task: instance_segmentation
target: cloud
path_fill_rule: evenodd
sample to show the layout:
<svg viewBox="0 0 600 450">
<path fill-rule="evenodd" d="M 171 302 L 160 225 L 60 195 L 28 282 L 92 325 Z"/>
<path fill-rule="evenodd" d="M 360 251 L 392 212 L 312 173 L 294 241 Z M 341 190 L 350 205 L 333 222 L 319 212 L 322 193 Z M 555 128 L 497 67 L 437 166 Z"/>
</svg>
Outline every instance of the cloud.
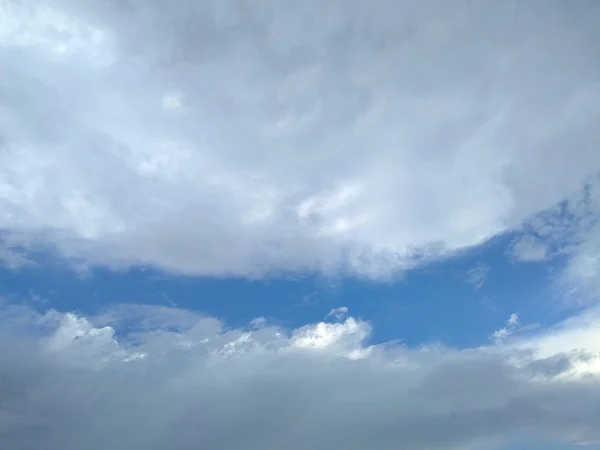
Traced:
<svg viewBox="0 0 600 450">
<path fill-rule="evenodd" d="M 408 448 L 431 449 L 484 448 L 523 438 L 572 442 L 594 441 L 600 438 L 598 425 L 600 358 L 597 335 L 600 323 L 596 311 L 510 345 L 463 349 L 436 347 L 408 348 L 393 343 L 371 346 L 366 342 L 371 325 L 351 317 L 340 323 L 316 323 L 292 331 L 266 325 L 249 329 L 229 329 L 219 321 L 182 310 L 139 306 L 117 308 L 100 317 L 86 317 L 49 311 L 41 315 L 22 307 L 3 307 L 0 346 L 0 443 L 10 449 L 121 449 L 140 448 L 291 449 L 321 448 L 376 449 Z"/>
<path fill-rule="evenodd" d="M 536 262 L 548 260 L 548 250 L 541 239 L 537 239 L 531 236 L 526 235 L 518 238 L 514 241 L 510 249 L 510 254 L 520 261 L 527 262 Z"/>
<path fill-rule="evenodd" d="M 466 278 L 466 282 L 472 285 L 476 289 L 474 290 L 479 290 L 484 284 L 489 273 L 490 267 L 480 262 L 478 262 L 475 267 L 467 271 Z"/>
<path fill-rule="evenodd" d="M 600 248 L 600 192 L 597 183 L 590 183 L 557 206 L 545 210 L 526 221 L 521 232 L 513 241 L 509 247 L 509 253 L 520 261 L 539 262 L 554 261 L 554 267 L 559 269 L 552 274 L 552 289 L 557 298 L 571 306 L 583 306 L 595 303 L 600 299 L 600 285 L 598 281 L 600 274 L 600 266 L 597 255 Z"/>
<path fill-rule="evenodd" d="M 162 99 L 162 106 L 165 111 L 169 113 L 184 112 L 184 103 L 181 92 L 169 92 L 164 95 Z"/>
<path fill-rule="evenodd" d="M 337 320 L 341 320 L 347 315 L 349 311 L 347 307 L 343 306 L 342 307 L 334 308 L 327 314 L 326 318 L 333 318 Z"/>
<path fill-rule="evenodd" d="M 570 247 L 567 253 L 567 264 L 556 282 L 556 288 L 569 303 L 579 305 L 587 305 L 598 302 L 600 298 L 600 259 L 599 255 L 600 245 L 600 225 L 599 216 L 595 211 L 584 216 L 585 220 L 573 227 L 573 233 L 575 244 Z M 596 197 L 588 201 L 595 206 L 600 206 L 600 193 L 596 192 Z"/>
<path fill-rule="evenodd" d="M 497 330 L 492 333 L 492 339 L 497 343 L 502 343 L 506 338 L 510 336 L 518 329 L 519 325 L 519 321 L 518 314 L 514 313 L 510 315 L 510 316 L 506 323 L 506 326 Z"/>
<path fill-rule="evenodd" d="M 203 2 L 60 0 L 14 2 L 1 1 L 0 64 L 3 69 L 0 84 L 0 226 L 18 247 L 54 246 L 60 254 L 75 261 L 123 267 L 134 264 L 153 264 L 169 270 L 194 274 L 259 276 L 268 272 L 308 270 L 346 272 L 371 277 L 384 277 L 404 268 L 478 244 L 495 235 L 519 226 L 524 219 L 568 196 L 600 169 L 597 127 L 600 117 L 600 89 L 598 83 L 598 6 L 585 2 L 564 9 L 559 3 L 489 2 L 379 2 L 376 7 L 340 0 L 294 3 L 272 0 L 249 4 L 233 0 Z"/>
<path fill-rule="evenodd" d="M 588 241 L 586 241 L 570 259 L 565 270 L 559 279 L 559 284 L 562 289 L 567 291 L 565 297 L 569 302 L 581 305 L 585 305 L 600 300 L 600 257 L 598 253 L 598 242 L 595 238 Z"/>
<path fill-rule="evenodd" d="M 12 270 L 16 270 L 25 267 L 30 267 L 35 265 L 35 263 L 29 259 L 28 259 L 21 253 L 9 247 L 5 247 L 0 244 L 0 266 L 5 267 Z"/>
</svg>

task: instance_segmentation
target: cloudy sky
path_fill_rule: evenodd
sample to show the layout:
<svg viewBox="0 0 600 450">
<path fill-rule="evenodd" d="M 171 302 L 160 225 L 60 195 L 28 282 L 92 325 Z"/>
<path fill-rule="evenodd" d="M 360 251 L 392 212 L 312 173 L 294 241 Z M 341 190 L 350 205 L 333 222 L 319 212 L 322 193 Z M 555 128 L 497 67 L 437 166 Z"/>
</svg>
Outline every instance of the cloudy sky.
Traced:
<svg viewBox="0 0 600 450">
<path fill-rule="evenodd" d="M 15 450 L 138 449 L 375 449 L 456 450 L 600 449 L 600 2 L 593 0 L 372 0 L 178 0 L 0 0 L 0 447 Z"/>
</svg>

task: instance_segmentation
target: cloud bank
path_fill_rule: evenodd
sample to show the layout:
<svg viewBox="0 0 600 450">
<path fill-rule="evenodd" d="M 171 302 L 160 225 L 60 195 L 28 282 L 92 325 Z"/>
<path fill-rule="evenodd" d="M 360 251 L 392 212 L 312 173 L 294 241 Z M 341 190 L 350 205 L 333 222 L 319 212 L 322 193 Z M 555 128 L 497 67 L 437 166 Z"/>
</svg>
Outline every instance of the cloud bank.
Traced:
<svg viewBox="0 0 600 450">
<path fill-rule="evenodd" d="M 414 350 L 395 343 L 368 345 L 369 324 L 351 316 L 342 322 L 316 323 L 292 331 L 264 324 L 247 329 L 228 329 L 218 320 L 175 309 L 139 306 L 118 307 L 101 316 L 88 318 L 50 311 L 42 315 L 22 307 L 3 307 L 0 346 L 0 444 L 13 450 L 44 448 L 51 450 L 90 449 L 171 448 L 175 450 L 198 448 L 225 449 L 393 449 L 397 448 L 430 449 L 501 448 L 518 440 L 553 440 L 575 443 L 599 441 L 600 393 L 600 316 L 596 310 L 535 335 L 511 337 L 499 345 L 461 350 L 428 345 Z"/>
<path fill-rule="evenodd" d="M 259 276 L 268 272 L 305 270 L 340 271 L 376 278 L 477 244 L 504 231 L 519 227 L 523 220 L 573 194 L 600 169 L 599 135 L 600 109 L 598 2 L 504 2 L 381 1 L 372 7 L 357 1 L 204 1 L 200 2 L 67 0 L 0 1 L 0 45 L 0 226 L 5 252 L 50 247 L 74 261 L 118 267 L 143 263 L 190 274 Z"/>
</svg>

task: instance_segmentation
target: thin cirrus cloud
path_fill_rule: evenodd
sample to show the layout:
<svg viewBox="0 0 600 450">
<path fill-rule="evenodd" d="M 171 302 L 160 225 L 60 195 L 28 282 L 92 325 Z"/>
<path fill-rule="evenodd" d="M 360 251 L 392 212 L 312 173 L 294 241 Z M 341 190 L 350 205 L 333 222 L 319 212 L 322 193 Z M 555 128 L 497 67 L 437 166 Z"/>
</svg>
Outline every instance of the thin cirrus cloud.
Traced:
<svg viewBox="0 0 600 450">
<path fill-rule="evenodd" d="M 3 231 L 3 255 L 49 243 L 63 256 L 88 263 L 115 266 L 146 264 L 189 274 L 258 276 L 272 271 L 340 271 L 376 278 L 480 243 L 497 234 L 519 227 L 522 221 L 576 192 L 600 169 L 597 124 L 600 120 L 598 3 L 592 2 L 424 2 L 380 1 L 373 7 L 357 1 L 300 2 L 186 1 L 135 1 L 55 0 L 28 2 L 0 1 L 0 133 L 0 227 Z"/>
<path fill-rule="evenodd" d="M 370 346 L 367 341 L 372 325 L 351 316 L 341 322 L 321 322 L 290 331 L 263 322 L 248 329 L 227 329 L 218 320 L 182 310 L 138 305 L 115 307 L 99 317 L 85 317 L 51 311 L 42 315 L 22 307 L 3 307 L 1 312 L 0 373 L 3 400 L 0 406 L 0 441 L 13 450 L 43 448 L 50 450 L 155 448 L 274 449 L 366 449 L 412 448 L 432 450 L 502 448 L 526 441 L 571 444 L 599 442 L 599 312 L 593 310 L 532 336 L 507 336 L 507 340 L 492 346 L 459 350 L 435 345 L 415 349 L 392 343 Z M 138 323 L 124 332 L 123 324 Z"/>
</svg>

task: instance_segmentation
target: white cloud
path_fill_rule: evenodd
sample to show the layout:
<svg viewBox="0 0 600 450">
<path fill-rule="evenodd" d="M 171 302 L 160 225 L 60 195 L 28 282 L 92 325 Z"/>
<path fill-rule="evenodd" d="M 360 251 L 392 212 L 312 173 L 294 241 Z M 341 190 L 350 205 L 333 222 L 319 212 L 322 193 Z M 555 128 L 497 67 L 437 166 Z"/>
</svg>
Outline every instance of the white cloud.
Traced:
<svg viewBox="0 0 600 450">
<path fill-rule="evenodd" d="M 184 102 L 183 93 L 176 91 L 172 91 L 163 95 L 162 100 L 162 107 L 165 112 L 170 113 L 174 113 L 183 112 L 184 108 Z"/>
<path fill-rule="evenodd" d="M 0 349 L 0 443 L 11 449 L 45 448 L 49 450 L 159 448 L 271 449 L 346 448 L 351 450 L 406 448 L 419 449 L 498 448 L 524 436 L 545 441 L 585 442 L 600 439 L 598 424 L 600 360 L 599 315 L 593 310 L 558 326 L 505 345 L 460 350 L 440 347 L 413 349 L 391 343 L 371 347 L 363 341 L 371 327 L 351 317 L 343 323 L 315 323 L 290 332 L 266 325 L 252 330 L 226 328 L 216 320 L 180 310 L 131 306 L 114 309 L 98 319 L 54 312 L 41 316 L 23 308 L 2 309 Z"/>
<path fill-rule="evenodd" d="M 492 339 L 497 343 L 501 343 L 507 338 L 513 334 L 518 329 L 519 325 L 518 314 L 514 313 L 510 315 L 510 316 L 506 323 L 506 326 L 497 330 L 492 333 Z"/>
<path fill-rule="evenodd" d="M 549 255 L 548 249 L 541 239 L 537 239 L 531 236 L 526 235 L 518 238 L 511 244 L 510 252 L 517 260 L 525 262 L 536 262 L 548 260 Z"/>
<path fill-rule="evenodd" d="M 488 265 L 478 262 L 475 267 L 467 271 L 466 278 L 467 283 L 471 284 L 477 291 L 484 285 L 490 269 Z"/>
<path fill-rule="evenodd" d="M 264 317 L 259 317 L 252 319 L 250 322 L 250 326 L 253 328 L 259 328 L 263 327 L 267 325 L 267 319 Z"/>
<path fill-rule="evenodd" d="M 128 3 L 91 0 L 5 1 L 0 2 L 3 25 L 0 35 L 0 138 L 0 229 L 19 238 L 15 244 L 30 246 L 50 240 L 65 257 L 117 266 L 142 263 L 187 273 L 259 275 L 266 271 L 295 270 L 348 271 L 375 278 L 446 253 L 476 245 L 564 198 L 600 168 L 596 123 L 600 123 L 597 8 L 572 5 L 567 14 L 558 2 L 540 5 L 521 2 L 379 2 L 376 7 L 339 0 L 297 3 L 270 1 L 247 4 L 231 0 Z M 186 114 L 165 114 L 164 107 L 172 112 L 183 104 Z"/>
<path fill-rule="evenodd" d="M 569 249 L 567 263 L 556 284 L 559 292 L 571 303 L 586 305 L 600 300 L 600 222 L 596 213 L 591 220 L 591 224 L 580 225 L 572 232 L 576 237 L 576 244 Z M 596 204 L 600 206 L 600 201 L 596 200 Z"/>
<path fill-rule="evenodd" d="M 598 255 L 600 247 L 600 190 L 597 183 L 590 183 L 585 188 L 571 196 L 564 202 L 556 207 L 547 209 L 526 222 L 523 232 L 513 241 L 509 250 L 520 261 L 558 261 L 558 270 L 552 274 L 552 292 L 558 299 L 571 305 L 588 305 L 600 301 L 600 265 Z"/>
<path fill-rule="evenodd" d="M 295 330 L 291 338 L 292 346 L 297 348 L 318 349 L 325 349 L 336 351 L 341 354 L 352 359 L 356 359 L 364 357 L 368 355 L 370 349 L 363 346 L 364 342 L 370 333 L 370 326 L 365 322 L 358 321 L 350 316 L 344 322 L 338 323 L 331 323 L 321 322 L 315 325 L 311 325 Z"/>
<path fill-rule="evenodd" d="M 25 267 L 30 267 L 35 265 L 35 263 L 29 259 L 25 257 L 22 253 L 17 251 L 13 249 L 9 246 L 4 245 L 0 242 L 0 266 L 5 267 L 12 270 L 16 270 Z"/>
<path fill-rule="evenodd" d="M 600 375 L 600 329 L 597 325 L 600 320 L 600 312 L 597 308 L 588 310 L 577 316 L 568 319 L 544 333 L 515 339 L 508 344 L 513 348 L 525 349 L 530 348 L 535 348 L 536 356 L 540 359 L 548 361 L 560 355 L 575 355 L 579 354 L 583 357 L 575 359 L 568 369 L 563 372 L 563 376 L 579 377 L 591 374 Z"/>
<path fill-rule="evenodd" d="M 326 318 L 333 318 L 337 320 L 341 320 L 347 315 L 349 311 L 347 307 L 345 306 L 341 306 L 343 307 L 334 308 L 327 314 Z"/>
</svg>

